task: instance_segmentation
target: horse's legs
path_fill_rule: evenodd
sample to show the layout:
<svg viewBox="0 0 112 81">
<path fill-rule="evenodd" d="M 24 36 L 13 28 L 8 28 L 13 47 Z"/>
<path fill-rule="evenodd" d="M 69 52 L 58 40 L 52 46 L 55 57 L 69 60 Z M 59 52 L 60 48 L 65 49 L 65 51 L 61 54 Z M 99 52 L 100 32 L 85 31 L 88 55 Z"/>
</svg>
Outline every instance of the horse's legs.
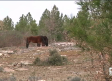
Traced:
<svg viewBox="0 0 112 81">
<path fill-rule="evenodd" d="M 42 46 L 44 46 L 46 45 L 42 43 Z"/>
<path fill-rule="evenodd" d="M 28 48 L 29 44 L 30 43 L 26 43 L 26 48 Z"/>
<path fill-rule="evenodd" d="M 26 43 L 26 48 L 28 48 L 30 42 L 29 42 L 27 38 Z"/>
<path fill-rule="evenodd" d="M 37 47 L 40 47 L 40 45 L 41 44 L 37 43 Z"/>
</svg>

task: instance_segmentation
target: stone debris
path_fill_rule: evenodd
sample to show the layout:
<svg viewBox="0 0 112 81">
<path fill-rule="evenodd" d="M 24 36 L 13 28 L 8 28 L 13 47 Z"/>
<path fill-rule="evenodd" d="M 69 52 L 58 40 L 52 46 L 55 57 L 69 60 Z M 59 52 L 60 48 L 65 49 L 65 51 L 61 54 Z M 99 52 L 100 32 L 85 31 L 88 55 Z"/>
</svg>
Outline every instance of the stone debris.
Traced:
<svg viewBox="0 0 112 81">
<path fill-rule="evenodd" d="M 17 67 L 22 67 L 33 63 L 29 61 L 19 61 L 21 62 L 16 62 L 12 63 L 12 66 Z"/>
<path fill-rule="evenodd" d="M 29 69 L 23 68 L 18 68 L 14 70 L 18 71 L 27 71 Z"/>
<path fill-rule="evenodd" d="M 62 55 L 60 56 L 66 57 L 68 55 Z"/>
<path fill-rule="evenodd" d="M 21 61 L 20 63 L 24 65 L 28 65 L 33 63 L 29 61 L 28 61 Z"/>
<path fill-rule="evenodd" d="M 72 42 L 57 42 L 59 43 L 54 43 L 51 45 L 56 46 L 72 46 L 76 45 Z"/>
<path fill-rule="evenodd" d="M 3 56 L 2 52 L 1 54 L 0 52 L 0 56 Z"/>
<path fill-rule="evenodd" d="M 7 67 L 5 69 L 4 67 L 4 72 L 16 72 L 14 70 Z"/>
<path fill-rule="evenodd" d="M 14 51 L 9 50 L 5 51 L 6 50 L 0 50 L 0 53 L 3 54 L 14 54 Z"/>
<path fill-rule="evenodd" d="M 3 64 L 0 64 L 1 67 Z"/>
<path fill-rule="evenodd" d="M 39 81 L 47 81 L 45 80 L 36 80 Z"/>
</svg>

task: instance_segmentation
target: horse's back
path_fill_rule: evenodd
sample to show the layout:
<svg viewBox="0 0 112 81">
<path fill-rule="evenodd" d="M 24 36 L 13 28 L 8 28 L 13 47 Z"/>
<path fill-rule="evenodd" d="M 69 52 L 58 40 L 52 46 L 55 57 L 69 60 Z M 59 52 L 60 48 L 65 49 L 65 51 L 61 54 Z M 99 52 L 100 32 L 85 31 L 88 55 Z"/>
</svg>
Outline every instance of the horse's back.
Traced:
<svg viewBox="0 0 112 81">
<path fill-rule="evenodd" d="M 40 36 L 30 36 L 26 38 L 28 39 L 28 41 L 35 43 L 40 43 L 42 40 Z"/>
</svg>

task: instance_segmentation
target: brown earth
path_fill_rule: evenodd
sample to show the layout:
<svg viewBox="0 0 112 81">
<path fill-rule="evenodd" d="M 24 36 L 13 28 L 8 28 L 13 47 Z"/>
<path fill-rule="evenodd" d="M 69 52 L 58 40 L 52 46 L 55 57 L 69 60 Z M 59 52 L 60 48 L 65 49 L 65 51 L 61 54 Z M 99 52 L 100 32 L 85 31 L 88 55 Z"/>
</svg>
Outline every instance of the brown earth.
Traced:
<svg viewBox="0 0 112 81">
<path fill-rule="evenodd" d="M 90 53 L 88 52 L 82 52 L 79 48 L 72 46 L 74 45 L 65 46 L 64 44 L 60 46 L 61 45 L 57 45 L 51 44 L 50 46 L 46 47 L 31 47 L 31 46 L 27 49 L 24 47 L 13 47 L 1 48 L 0 51 L 7 50 L 13 50 L 14 53 L 12 54 L 4 54 L 0 56 L 0 67 L 3 68 L 3 71 L 0 72 L 0 78 L 3 79 L 5 80 L 3 81 L 9 81 L 4 79 L 11 78 L 12 74 L 17 80 L 18 81 L 40 81 L 38 80 L 47 81 L 72 81 L 70 80 L 76 77 L 80 77 L 80 78 L 85 80 L 86 81 L 101 81 L 98 73 L 100 73 L 100 69 L 98 65 L 99 64 L 98 60 L 98 56 L 96 55 L 94 55 L 94 67 L 96 68 L 92 68 L 91 59 Z M 35 59 L 35 58 L 39 57 L 42 60 L 46 59 L 49 55 L 49 50 L 52 49 L 60 49 L 59 52 L 59 54 L 64 56 L 68 58 L 69 64 L 61 66 L 37 66 L 31 65 Z M 34 78 L 35 76 L 35 80 L 30 80 Z"/>
</svg>

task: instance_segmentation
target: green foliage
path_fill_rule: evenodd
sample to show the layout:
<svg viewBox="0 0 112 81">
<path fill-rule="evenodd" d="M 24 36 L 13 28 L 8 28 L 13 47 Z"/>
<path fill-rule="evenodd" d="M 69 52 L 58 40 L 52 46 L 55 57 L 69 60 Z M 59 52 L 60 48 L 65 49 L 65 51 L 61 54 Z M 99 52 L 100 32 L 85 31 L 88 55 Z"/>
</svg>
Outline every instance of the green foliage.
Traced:
<svg viewBox="0 0 112 81">
<path fill-rule="evenodd" d="M 16 81 L 16 77 L 13 75 L 12 74 L 9 78 L 10 81 Z"/>
<path fill-rule="evenodd" d="M 3 72 L 4 69 L 1 67 L 0 68 L 0 72 Z"/>
<path fill-rule="evenodd" d="M 53 54 L 50 58 L 49 56 L 48 61 L 49 65 L 63 65 L 63 60 L 61 56 L 60 55 L 55 53 L 56 54 Z"/>
<path fill-rule="evenodd" d="M 91 0 L 87 1 L 79 1 L 77 4 L 81 6 L 81 9 L 77 15 L 77 17 L 73 19 L 70 20 L 74 22 L 71 23 L 75 25 L 71 25 L 71 28 L 67 29 L 69 30 L 71 35 L 79 40 L 80 40 L 80 42 L 85 42 L 91 46 L 92 47 L 100 51 L 103 51 L 105 47 L 106 47 L 110 46 L 112 41 L 112 37 L 111 36 L 112 34 L 111 29 L 112 31 L 110 20 L 111 20 L 109 16 L 110 12 L 112 12 L 112 9 L 110 9 L 111 4 L 110 6 L 111 1 Z M 81 44 L 83 43 L 79 43 Z"/>
<path fill-rule="evenodd" d="M 76 77 L 72 79 L 70 80 L 72 81 L 81 81 L 81 78 L 77 77 Z"/>
<path fill-rule="evenodd" d="M 22 17 L 21 15 L 19 22 L 17 22 L 17 24 L 15 26 L 15 30 L 18 31 L 23 32 L 21 33 L 28 31 L 29 29 L 29 27 L 27 25 L 27 19 L 22 13 Z"/>
<path fill-rule="evenodd" d="M 84 46 L 87 47 L 89 47 L 97 51 L 101 52 L 101 53 L 103 57 L 103 58 L 107 58 L 103 56 L 105 55 L 103 54 L 108 54 L 110 57 L 109 61 L 111 65 L 112 63 L 111 59 L 112 57 L 112 53 L 111 55 L 112 51 L 112 13 L 111 15 L 112 9 L 111 10 L 112 4 L 111 6 L 112 2 L 112 1 L 108 0 L 80 0 L 79 2 L 78 0 L 78 5 L 80 5 L 81 9 L 78 13 L 76 18 L 74 18 L 70 19 L 70 27 L 68 29 L 70 35 L 74 37 L 78 40 L 78 44 L 82 47 L 84 48 Z M 104 76 L 106 74 L 106 70 L 105 70 L 107 66 L 105 65 L 108 65 L 104 62 L 102 65 L 103 68 L 102 68 L 104 72 Z M 99 59 L 103 61 L 104 59 Z"/>
<path fill-rule="evenodd" d="M 67 64 L 68 61 L 66 57 L 59 56 L 61 55 L 59 54 L 58 53 L 56 49 L 55 49 L 51 51 L 50 52 L 50 57 L 48 59 L 48 64 L 51 65 L 62 65 Z"/>
<path fill-rule="evenodd" d="M 34 19 L 31 23 L 31 27 L 32 25 L 31 29 L 31 33 L 34 35 L 38 35 L 38 27 L 35 20 Z"/>
<path fill-rule="evenodd" d="M 40 58 L 37 57 L 33 63 L 35 65 L 39 65 L 43 66 L 47 65 L 58 66 L 63 65 L 68 63 L 68 61 L 66 57 L 64 57 L 60 56 L 56 50 L 54 49 L 55 50 L 50 50 L 50 54 L 48 58 L 46 59 L 48 60 L 41 61 Z"/>
<path fill-rule="evenodd" d="M 40 58 L 37 57 L 33 63 L 35 65 L 40 65 L 41 61 Z"/>
<path fill-rule="evenodd" d="M 14 23 L 11 18 L 9 18 L 8 16 L 4 18 L 3 21 L 3 30 L 13 30 L 14 28 Z"/>
<path fill-rule="evenodd" d="M 48 55 L 52 56 L 59 53 L 58 52 L 55 48 L 54 50 L 49 50 L 49 51 L 50 54 Z"/>
<path fill-rule="evenodd" d="M 15 30 L 18 31 L 23 32 L 21 33 L 25 33 L 29 32 L 33 34 L 33 35 L 37 35 L 38 33 L 38 27 L 36 23 L 36 20 L 33 19 L 30 13 L 29 12 L 26 16 L 22 15 L 20 18 L 19 23 L 18 21 L 15 27 Z"/>
<path fill-rule="evenodd" d="M 39 22 L 39 34 L 46 35 L 52 40 L 58 41 L 57 40 L 59 41 L 62 40 L 62 39 L 63 35 L 62 37 L 63 27 L 62 29 L 63 24 L 63 20 L 62 17 L 63 19 L 63 14 L 60 14 L 60 13 L 57 7 L 55 6 L 57 5 L 54 5 L 51 11 L 50 11 L 46 9 L 43 13 L 41 18 Z"/>
</svg>

